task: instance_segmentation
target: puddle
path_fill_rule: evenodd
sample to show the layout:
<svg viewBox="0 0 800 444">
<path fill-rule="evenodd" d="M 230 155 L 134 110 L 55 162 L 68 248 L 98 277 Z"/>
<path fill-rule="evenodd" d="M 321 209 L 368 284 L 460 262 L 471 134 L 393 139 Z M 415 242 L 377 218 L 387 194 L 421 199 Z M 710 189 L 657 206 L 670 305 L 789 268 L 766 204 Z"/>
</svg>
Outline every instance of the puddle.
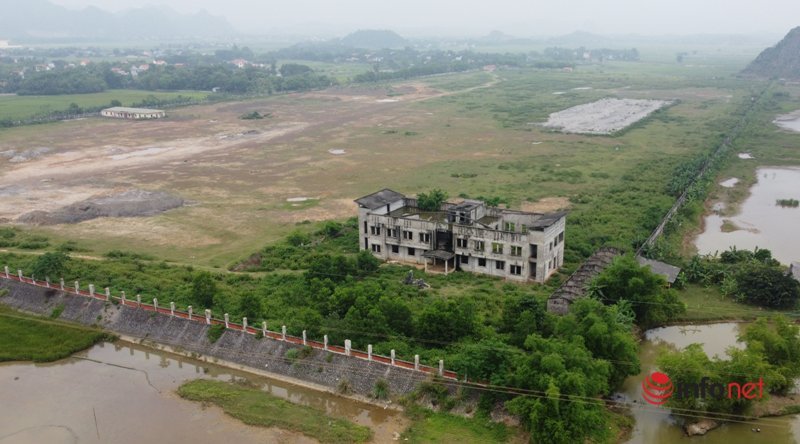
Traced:
<svg viewBox="0 0 800 444">
<path fill-rule="evenodd" d="M 590 87 L 575 87 L 577 88 L 572 88 L 572 90 L 577 90 L 575 91 L 584 90 L 590 90 L 594 88 Z"/>
<path fill-rule="evenodd" d="M 342 155 L 346 154 L 346 151 L 343 149 L 329 149 L 328 152 L 329 153 L 333 155 Z"/>
<path fill-rule="evenodd" d="M 375 101 L 377 102 L 375 103 L 392 103 L 399 102 L 399 100 L 397 99 L 379 99 Z"/>
<path fill-rule="evenodd" d="M 800 132 L 800 115 L 800 111 L 798 111 L 793 113 L 777 117 L 773 122 L 775 124 L 779 127 L 783 129 L 796 132 Z"/>
<path fill-rule="evenodd" d="M 405 424 L 402 414 L 282 382 L 184 358 L 124 342 L 101 344 L 67 359 L 51 364 L 10 363 L 0 365 L 0 403 L 6 407 L 0 417 L 0 443 L 37 444 L 47 442 L 125 443 L 158 442 L 184 442 L 217 444 L 221 442 L 257 442 L 310 443 L 315 441 L 295 432 L 277 429 L 248 426 L 224 413 L 220 409 L 181 399 L 174 391 L 185 381 L 202 378 L 230 381 L 244 380 L 269 393 L 373 428 L 376 442 L 390 442 L 394 432 L 401 432 Z"/>
<path fill-rule="evenodd" d="M 733 246 L 742 249 L 766 248 L 771 250 L 774 258 L 787 265 L 800 259 L 800 238 L 796 232 L 800 222 L 800 208 L 782 207 L 775 204 L 778 199 L 800 199 L 800 168 L 758 168 L 757 173 L 757 182 L 751 189 L 751 195 L 740 205 L 740 213 L 732 217 L 725 218 L 742 230 L 722 232 L 723 218 L 717 214 L 711 214 L 705 217 L 705 231 L 696 238 L 695 244 L 700 254 L 711 254 L 728 250 Z"/>
<path fill-rule="evenodd" d="M 754 159 L 754 157 L 749 153 L 739 153 L 738 156 L 739 159 L 743 159 L 745 160 L 750 159 Z"/>
<path fill-rule="evenodd" d="M 562 95 L 566 93 L 567 92 L 561 91 L 558 91 L 556 92 L 551 93 L 554 95 Z"/>
<path fill-rule="evenodd" d="M 304 202 L 311 200 L 311 198 L 305 197 L 297 197 L 293 198 L 287 198 L 286 201 L 291 203 Z"/>
<path fill-rule="evenodd" d="M 657 369 L 655 362 L 661 350 L 670 345 L 682 349 L 693 343 L 701 343 L 704 351 L 710 356 L 717 355 L 725 358 L 725 350 L 731 346 L 740 348 L 744 345 L 737 342 L 736 337 L 744 324 L 730 323 L 719 324 L 674 326 L 655 329 L 647 331 L 644 340 L 640 343 L 639 351 L 642 373 L 626 379 L 621 394 L 622 400 L 635 403 L 631 410 L 637 421 L 629 443 L 642 444 L 656 443 L 671 444 L 701 442 L 705 444 L 748 444 L 754 442 L 767 442 L 773 444 L 788 444 L 800 441 L 800 415 L 771 418 L 764 418 L 758 421 L 743 423 L 727 423 L 701 437 L 688 438 L 670 415 L 667 408 L 651 406 L 643 402 L 641 385 L 644 378 Z M 756 435 L 751 429 L 760 428 L 761 432 Z"/>
</svg>

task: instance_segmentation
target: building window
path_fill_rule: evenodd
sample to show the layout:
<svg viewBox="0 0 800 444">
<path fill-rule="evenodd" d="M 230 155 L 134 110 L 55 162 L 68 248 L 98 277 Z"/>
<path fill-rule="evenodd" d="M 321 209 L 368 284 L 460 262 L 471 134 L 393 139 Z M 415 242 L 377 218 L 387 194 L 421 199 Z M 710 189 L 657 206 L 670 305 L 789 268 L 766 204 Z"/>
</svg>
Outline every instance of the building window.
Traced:
<svg viewBox="0 0 800 444">
<path fill-rule="evenodd" d="M 527 227 L 524 223 L 523 225 L 522 223 L 521 230 L 523 233 L 527 232 Z"/>
<path fill-rule="evenodd" d="M 381 246 L 378 244 L 372 244 L 372 251 L 376 253 L 380 253 L 381 251 Z"/>
<path fill-rule="evenodd" d="M 391 252 L 395 254 L 399 253 L 399 246 L 397 245 L 391 245 Z"/>
<path fill-rule="evenodd" d="M 564 232 L 562 231 L 558 236 L 559 242 L 563 242 L 564 238 Z"/>
<path fill-rule="evenodd" d="M 512 244 L 511 249 L 511 253 L 509 253 L 513 256 L 521 256 L 522 254 L 522 247 L 520 246 L 513 246 Z"/>
<path fill-rule="evenodd" d="M 535 264 L 534 263 L 531 267 L 530 276 L 532 279 L 536 279 L 537 277 L 537 268 Z"/>
<path fill-rule="evenodd" d="M 484 251 L 485 247 L 485 242 L 483 241 L 474 241 L 474 249 L 477 251 Z"/>
<path fill-rule="evenodd" d="M 423 243 L 429 243 L 430 241 L 430 234 L 428 233 L 419 233 L 419 241 Z"/>
<path fill-rule="evenodd" d="M 460 259 L 460 263 L 464 265 L 470 264 L 469 263 L 469 257 L 467 256 L 462 255 Z"/>
<path fill-rule="evenodd" d="M 505 268 L 505 261 L 495 261 L 495 268 L 499 270 L 504 270 Z"/>
<path fill-rule="evenodd" d="M 410 256 L 415 256 L 415 248 L 408 248 L 407 250 L 407 254 Z"/>
<path fill-rule="evenodd" d="M 468 245 L 468 243 L 467 239 L 463 238 L 457 238 L 456 241 L 457 247 L 460 248 L 468 248 L 467 243 Z"/>
<path fill-rule="evenodd" d="M 511 265 L 510 268 L 510 274 L 515 275 L 521 275 L 522 273 L 522 267 L 518 265 Z"/>
<path fill-rule="evenodd" d="M 381 232 L 380 226 L 372 226 L 370 227 L 371 231 L 371 234 L 374 235 L 380 235 L 380 230 Z"/>
<path fill-rule="evenodd" d="M 483 267 L 487 266 L 486 265 L 486 259 L 484 258 L 479 258 L 478 261 L 478 266 Z"/>
<path fill-rule="evenodd" d="M 503 254 L 504 246 L 502 243 L 492 243 L 492 252 L 496 254 Z"/>
<path fill-rule="evenodd" d="M 505 222 L 505 224 L 504 226 L 506 231 L 514 232 L 516 227 L 515 223 L 511 222 Z"/>
<path fill-rule="evenodd" d="M 403 239 L 410 240 L 414 239 L 413 238 L 413 233 L 412 231 L 404 230 L 403 233 Z"/>
<path fill-rule="evenodd" d="M 387 235 L 390 237 L 395 238 L 399 238 L 399 229 L 397 228 L 389 228 L 388 231 Z"/>
<path fill-rule="evenodd" d="M 531 252 L 530 255 L 531 258 L 538 258 L 538 245 L 531 244 L 530 247 Z"/>
</svg>

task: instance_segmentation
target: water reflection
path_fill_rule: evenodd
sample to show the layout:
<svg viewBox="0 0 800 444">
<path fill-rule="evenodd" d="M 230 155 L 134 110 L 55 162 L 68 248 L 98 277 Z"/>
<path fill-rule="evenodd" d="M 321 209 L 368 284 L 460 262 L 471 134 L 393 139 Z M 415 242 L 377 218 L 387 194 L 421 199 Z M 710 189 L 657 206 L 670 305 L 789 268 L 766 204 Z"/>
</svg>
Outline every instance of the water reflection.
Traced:
<svg viewBox="0 0 800 444">
<path fill-rule="evenodd" d="M 698 236 L 695 243 L 699 253 L 708 254 L 725 251 L 734 246 L 740 249 L 766 248 L 771 250 L 774 258 L 787 265 L 793 261 L 800 260 L 800 237 L 795 232 L 800 223 L 800 208 L 780 207 L 775 202 L 780 199 L 800 199 L 800 168 L 759 168 L 757 172 L 758 182 L 752 187 L 750 196 L 742 203 L 739 214 L 728 219 L 715 213 L 705 217 L 705 231 Z M 727 219 L 740 229 L 730 232 L 722 232 L 722 225 Z"/>
<path fill-rule="evenodd" d="M 181 383 L 198 377 L 232 381 L 244 381 L 276 396 L 323 410 L 334 416 L 346 418 L 374 429 L 375 442 L 391 442 L 394 432 L 402 432 L 407 423 L 401 414 L 391 410 L 357 402 L 282 382 L 122 342 L 114 344 L 100 344 L 71 358 L 50 364 L 0 364 L 0 405 L 6 407 L 0 418 L 0 443 L 87 442 L 112 442 L 119 443 L 166 442 L 165 436 L 180 436 L 180 442 L 217 443 L 221 441 L 306 443 L 314 441 L 294 432 L 250 427 L 223 414 L 220 410 L 180 399 L 174 392 Z M 94 418 L 96 414 L 98 423 L 95 427 Z"/>
<path fill-rule="evenodd" d="M 728 423 L 702 437 L 687 437 L 665 408 L 651 406 L 642 400 L 641 384 L 644 377 L 657 369 L 655 362 L 659 354 L 669 347 L 682 349 L 693 343 L 700 343 L 709 356 L 717 355 L 723 358 L 728 347 L 743 347 L 737 340 L 737 335 L 744 324 L 732 323 L 717 323 L 719 324 L 675 326 L 654 329 L 647 331 L 639 349 L 642 373 L 626 380 L 620 395 L 626 401 L 632 403 L 631 411 L 637 422 L 630 443 L 642 444 L 661 443 L 665 444 L 699 442 L 706 444 L 748 444 L 754 442 L 765 442 L 777 444 L 786 444 L 800 442 L 800 415 L 774 418 L 764 418 L 758 421 L 742 423 Z M 761 428 L 761 433 L 752 432 L 752 428 Z"/>
</svg>

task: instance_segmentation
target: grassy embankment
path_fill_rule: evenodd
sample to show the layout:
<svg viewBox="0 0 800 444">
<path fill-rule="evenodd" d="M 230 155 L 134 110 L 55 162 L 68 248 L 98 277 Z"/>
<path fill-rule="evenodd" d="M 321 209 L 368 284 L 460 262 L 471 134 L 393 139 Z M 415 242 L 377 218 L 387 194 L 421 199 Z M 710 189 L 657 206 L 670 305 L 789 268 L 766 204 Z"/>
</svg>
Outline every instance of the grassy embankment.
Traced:
<svg viewBox="0 0 800 444">
<path fill-rule="evenodd" d="M 228 414 L 250 425 L 278 428 L 300 432 L 324 443 L 358 443 L 368 441 L 372 434 L 368 427 L 358 425 L 346 420 L 331 417 L 322 412 L 312 408 L 291 403 L 254 388 L 219 381 L 203 380 L 193 380 L 181 385 L 178 390 L 179 395 L 190 400 L 211 403 L 220 407 Z"/>
<path fill-rule="evenodd" d="M 0 361 L 23 361 L 46 362 L 55 361 L 87 348 L 97 343 L 113 339 L 113 336 L 101 331 L 19 313 L 0 304 Z M 54 319 L 58 317 L 60 312 L 57 308 L 53 314 Z"/>
<path fill-rule="evenodd" d="M 67 95 L 41 96 L 0 96 L 0 120 L 23 120 L 45 115 L 53 112 L 66 111 L 73 102 L 82 108 L 89 108 L 110 105 L 112 100 L 119 100 L 125 107 L 140 102 L 150 97 L 154 97 L 160 100 L 171 100 L 181 96 L 199 100 L 205 99 L 209 93 L 193 91 L 159 92 L 132 90 L 111 90 L 100 93 Z"/>
</svg>

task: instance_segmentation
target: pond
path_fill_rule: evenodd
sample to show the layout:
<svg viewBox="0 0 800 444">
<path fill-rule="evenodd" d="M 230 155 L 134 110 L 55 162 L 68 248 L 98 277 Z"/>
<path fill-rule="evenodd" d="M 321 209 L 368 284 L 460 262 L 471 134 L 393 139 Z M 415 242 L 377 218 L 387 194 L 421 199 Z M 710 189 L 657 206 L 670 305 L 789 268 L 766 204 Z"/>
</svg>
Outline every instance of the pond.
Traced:
<svg viewBox="0 0 800 444">
<path fill-rule="evenodd" d="M 643 402 L 641 385 L 644 378 L 657 369 L 655 362 L 660 352 L 670 347 L 681 349 L 693 343 L 702 343 L 704 351 L 710 356 L 725 357 L 725 350 L 729 347 L 742 347 L 736 339 L 742 324 L 734 323 L 717 323 L 719 324 L 674 326 L 655 329 L 647 331 L 639 349 L 642 373 L 626 379 L 620 396 L 626 401 L 634 404 L 631 411 L 636 420 L 636 425 L 629 443 L 641 444 L 658 443 L 748 444 L 754 442 L 767 442 L 773 444 L 787 444 L 800 442 L 800 415 L 769 418 L 743 423 L 727 423 L 703 436 L 688 438 L 670 415 L 667 408 L 652 406 Z M 753 432 L 752 428 L 760 428 L 762 432 Z"/>
<path fill-rule="evenodd" d="M 220 409 L 181 399 L 175 392 L 184 381 L 200 378 L 212 378 L 226 381 L 245 380 L 267 392 L 293 402 L 318 408 L 334 416 L 345 418 L 373 429 L 375 442 L 390 442 L 395 432 L 402 432 L 407 423 L 401 413 L 274 380 L 119 341 L 114 344 L 100 344 L 64 360 L 49 364 L 14 363 L 0 364 L 0 403 L 3 407 L 0 416 L 0 444 L 78 443 L 96 443 L 189 442 L 196 443 L 247 442 L 311 443 L 316 441 L 298 433 L 274 428 L 251 427 L 226 415 Z"/>
<path fill-rule="evenodd" d="M 757 168 L 757 183 L 752 186 L 750 195 L 741 205 L 739 214 L 732 217 L 724 217 L 717 214 L 707 215 L 704 220 L 705 230 L 695 239 L 695 244 L 700 254 L 711 254 L 728 250 L 732 246 L 742 249 L 766 248 L 771 250 L 774 258 L 787 265 L 794 261 L 800 260 L 800 238 L 797 234 L 797 227 L 800 227 L 800 208 L 783 207 L 776 204 L 778 199 L 800 199 L 800 168 L 769 168 Z M 728 228 L 723 231 L 723 224 L 728 221 L 727 227 L 733 226 L 733 232 Z"/>
</svg>

